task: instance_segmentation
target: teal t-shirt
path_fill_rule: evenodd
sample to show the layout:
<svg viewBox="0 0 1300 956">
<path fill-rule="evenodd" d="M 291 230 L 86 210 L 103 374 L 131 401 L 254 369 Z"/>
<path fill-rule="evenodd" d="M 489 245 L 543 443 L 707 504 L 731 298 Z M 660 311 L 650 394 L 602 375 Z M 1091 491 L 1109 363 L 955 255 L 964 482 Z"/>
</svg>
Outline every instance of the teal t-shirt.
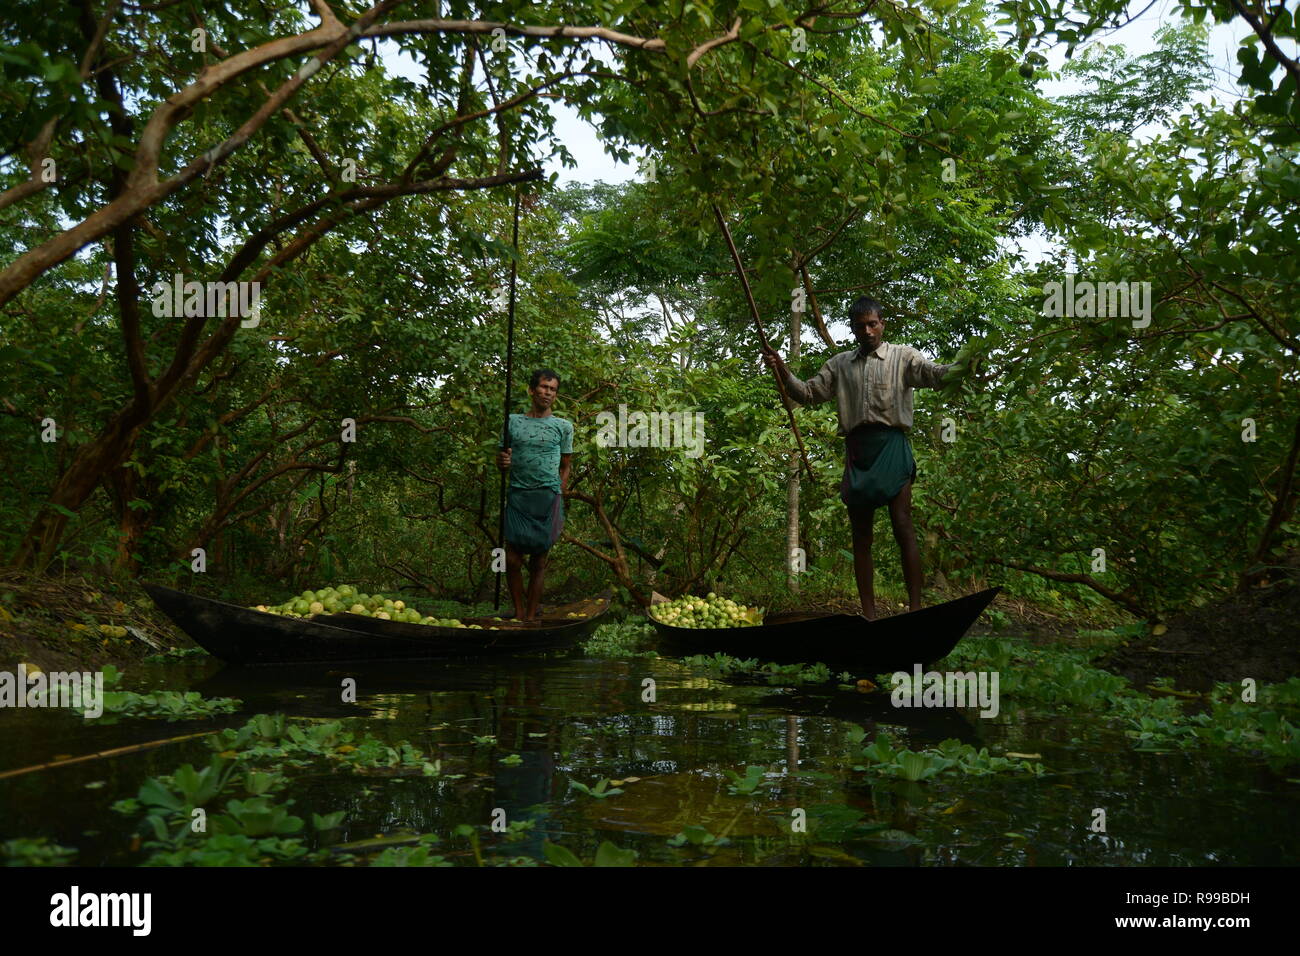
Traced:
<svg viewBox="0 0 1300 956">
<path fill-rule="evenodd" d="M 574 425 L 567 420 L 552 415 L 541 418 L 534 418 L 524 414 L 511 414 L 510 419 L 511 451 L 510 487 L 522 490 L 548 488 L 557 493 L 561 490 L 559 471 L 561 455 L 573 453 Z"/>
</svg>

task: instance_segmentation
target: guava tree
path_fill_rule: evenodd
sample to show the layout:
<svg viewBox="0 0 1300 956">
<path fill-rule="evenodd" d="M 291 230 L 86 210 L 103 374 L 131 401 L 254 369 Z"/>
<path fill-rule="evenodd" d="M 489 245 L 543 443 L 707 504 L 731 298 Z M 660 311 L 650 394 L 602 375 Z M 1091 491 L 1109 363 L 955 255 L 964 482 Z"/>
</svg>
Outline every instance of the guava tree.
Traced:
<svg viewBox="0 0 1300 956">
<path fill-rule="evenodd" d="M 1287 124 L 1254 101 L 1182 105 L 1210 71 L 1194 30 L 1166 32 L 1160 51 L 1135 58 L 1114 47 L 1070 69 L 1089 82 L 1063 102 L 1063 129 L 1079 159 L 1066 167 L 1076 212 L 1057 232 L 1070 256 L 1053 257 L 1022 277 L 995 396 L 981 396 L 955 447 L 939 446 L 952 477 L 935 497 L 947 512 L 940 528 L 953 553 L 980 564 L 1010 566 L 1053 580 L 1082 585 L 1144 617 L 1163 613 L 1233 582 L 1247 583 L 1295 542 L 1296 461 L 1300 446 L 1300 398 L 1296 391 L 1298 321 L 1295 316 L 1298 178 L 1294 150 L 1269 132 Z M 1084 280 L 1117 281 L 1146 298 L 1150 313 L 1051 313 L 1045 307 L 1047 286 L 1071 273 Z M 987 493 L 963 501 L 961 492 L 976 469 L 985 476 Z M 1135 140 L 1133 119 L 1163 116 L 1163 127 Z"/>
<path fill-rule="evenodd" d="M 662 10 L 630 3 L 449 5 L 444 15 L 432 4 L 386 0 L 364 9 L 315 0 L 307 8 L 238 2 L 200 13 L 187 5 L 47 5 L 28 0 L 10 5 L 0 38 L 5 47 L 3 133 L 11 147 L 0 198 L 16 253 L 0 267 L 0 303 L 11 315 L 28 316 L 50 283 L 85 281 L 81 251 L 105 272 L 106 301 L 112 303 L 132 392 L 68 458 L 14 555 L 17 565 L 40 566 L 56 551 L 68 520 L 130 455 L 143 429 L 178 396 L 192 389 L 241 330 L 242 316 L 193 314 L 157 322 L 147 297 L 158 280 L 178 273 L 221 283 L 252 282 L 268 285 L 267 321 L 275 322 L 274 290 L 322 237 L 365 218 L 394 199 L 505 187 L 535 178 L 545 155 L 562 155 L 543 97 L 587 97 L 589 85 L 635 83 L 656 71 L 691 71 L 746 30 L 785 31 L 818 15 L 845 15 L 847 3 L 797 9 L 754 3 L 689 4 Z M 376 55 L 380 48 L 414 59 L 421 82 L 386 72 Z M 40 409 L 15 409 L 15 414 L 37 423 Z M 612 68 L 595 50 L 599 45 L 616 62 Z"/>
</svg>

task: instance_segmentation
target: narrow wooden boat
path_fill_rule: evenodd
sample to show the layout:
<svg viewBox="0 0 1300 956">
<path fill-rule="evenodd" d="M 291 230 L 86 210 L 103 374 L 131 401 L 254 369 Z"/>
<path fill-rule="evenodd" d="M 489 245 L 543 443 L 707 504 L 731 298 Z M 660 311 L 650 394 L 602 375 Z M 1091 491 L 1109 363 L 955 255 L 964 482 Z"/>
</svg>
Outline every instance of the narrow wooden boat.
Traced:
<svg viewBox="0 0 1300 956">
<path fill-rule="evenodd" d="M 859 615 L 814 613 L 795 611 L 769 615 L 761 626 L 705 629 L 676 627 L 648 617 L 660 636 L 661 650 L 683 655 L 724 653 L 732 657 L 778 663 L 824 663 L 835 673 L 847 671 L 859 677 L 913 668 L 915 664 L 927 665 L 949 654 L 1001 589 L 996 587 L 921 610 L 869 621 Z"/>
<path fill-rule="evenodd" d="M 589 633 L 609 608 L 610 593 L 545 611 L 542 621 L 528 623 L 480 618 L 461 618 L 464 624 L 480 624 L 483 629 L 428 626 L 345 614 L 297 618 L 274 615 L 152 584 L 142 585 L 156 605 L 186 634 L 215 657 L 233 664 L 271 664 L 328 661 L 421 660 L 521 653 L 567 647 Z"/>
</svg>

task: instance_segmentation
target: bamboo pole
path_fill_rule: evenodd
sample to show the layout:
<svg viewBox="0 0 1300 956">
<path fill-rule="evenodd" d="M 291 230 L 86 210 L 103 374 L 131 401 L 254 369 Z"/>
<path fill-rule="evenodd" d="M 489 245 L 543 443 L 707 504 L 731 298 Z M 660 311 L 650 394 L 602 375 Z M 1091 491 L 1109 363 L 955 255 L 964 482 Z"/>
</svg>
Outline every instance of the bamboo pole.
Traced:
<svg viewBox="0 0 1300 956">
<path fill-rule="evenodd" d="M 771 351 L 770 343 L 764 329 L 741 259 L 730 230 L 719 206 L 716 202 L 711 202 L 712 208 L 733 260 L 736 271 L 741 283 L 754 325 L 757 331 L 764 350 Z M 805 446 L 791 407 L 791 401 L 785 387 L 779 368 L 773 368 L 772 371 L 788 417 L 789 424 L 797 442 L 801 462 L 807 472 L 810 482 L 816 484 L 816 478 L 807 459 Z"/>
<path fill-rule="evenodd" d="M 506 384 L 503 417 L 503 449 L 510 450 L 510 405 L 512 386 L 513 352 L 513 337 L 516 302 L 520 194 L 518 186 L 515 191 L 513 211 L 512 249 L 514 254 L 511 261 L 507 339 Z M 498 549 L 505 546 L 504 535 L 506 499 L 506 471 L 500 471 Z M 496 574 L 494 606 L 498 612 L 501 607 L 501 573 Z"/>
<path fill-rule="evenodd" d="M 798 576 L 794 563 L 795 549 L 799 547 L 800 515 L 800 483 L 799 462 L 792 449 L 789 456 L 787 482 L 786 572 L 788 586 L 792 592 L 797 594 L 800 590 Z M 790 359 L 796 362 L 800 356 L 803 312 L 795 308 L 792 302 L 790 332 Z"/>
<path fill-rule="evenodd" d="M 0 772 L 0 779 L 18 776 L 36 771 L 99 759 L 124 755 L 156 748 L 167 744 L 209 735 L 218 732 L 211 730 L 167 738 L 98 752 L 86 755 L 61 759 L 41 764 Z"/>
</svg>

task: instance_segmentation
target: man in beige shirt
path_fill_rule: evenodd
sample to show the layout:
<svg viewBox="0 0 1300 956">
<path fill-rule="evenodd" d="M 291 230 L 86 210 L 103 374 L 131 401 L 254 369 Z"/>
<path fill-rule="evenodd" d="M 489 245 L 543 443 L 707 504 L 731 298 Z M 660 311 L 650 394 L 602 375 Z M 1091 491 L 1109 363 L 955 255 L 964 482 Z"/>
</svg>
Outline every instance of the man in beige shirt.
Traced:
<svg viewBox="0 0 1300 956">
<path fill-rule="evenodd" d="M 806 406 L 836 398 L 839 424 L 838 433 L 846 439 L 846 459 L 840 494 L 848 509 L 852 530 L 855 570 L 863 617 L 875 620 L 874 573 L 871 550 L 875 509 L 887 503 L 896 541 L 899 545 L 911 612 L 921 609 L 921 564 L 911 514 L 911 488 L 917 472 L 907 432 L 913 427 L 913 389 L 945 387 L 968 371 L 962 355 L 954 365 L 936 364 L 911 347 L 885 343 L 881 304 L 865 296 L 855 301 L 849 308 L 850 327 L 860 347 L 832 356 L 815 376 L 805 382 L 795 378 L 776 351 L 764 350 L 764 363 L 778 369 L 791 400 Z"/>
</svg>

